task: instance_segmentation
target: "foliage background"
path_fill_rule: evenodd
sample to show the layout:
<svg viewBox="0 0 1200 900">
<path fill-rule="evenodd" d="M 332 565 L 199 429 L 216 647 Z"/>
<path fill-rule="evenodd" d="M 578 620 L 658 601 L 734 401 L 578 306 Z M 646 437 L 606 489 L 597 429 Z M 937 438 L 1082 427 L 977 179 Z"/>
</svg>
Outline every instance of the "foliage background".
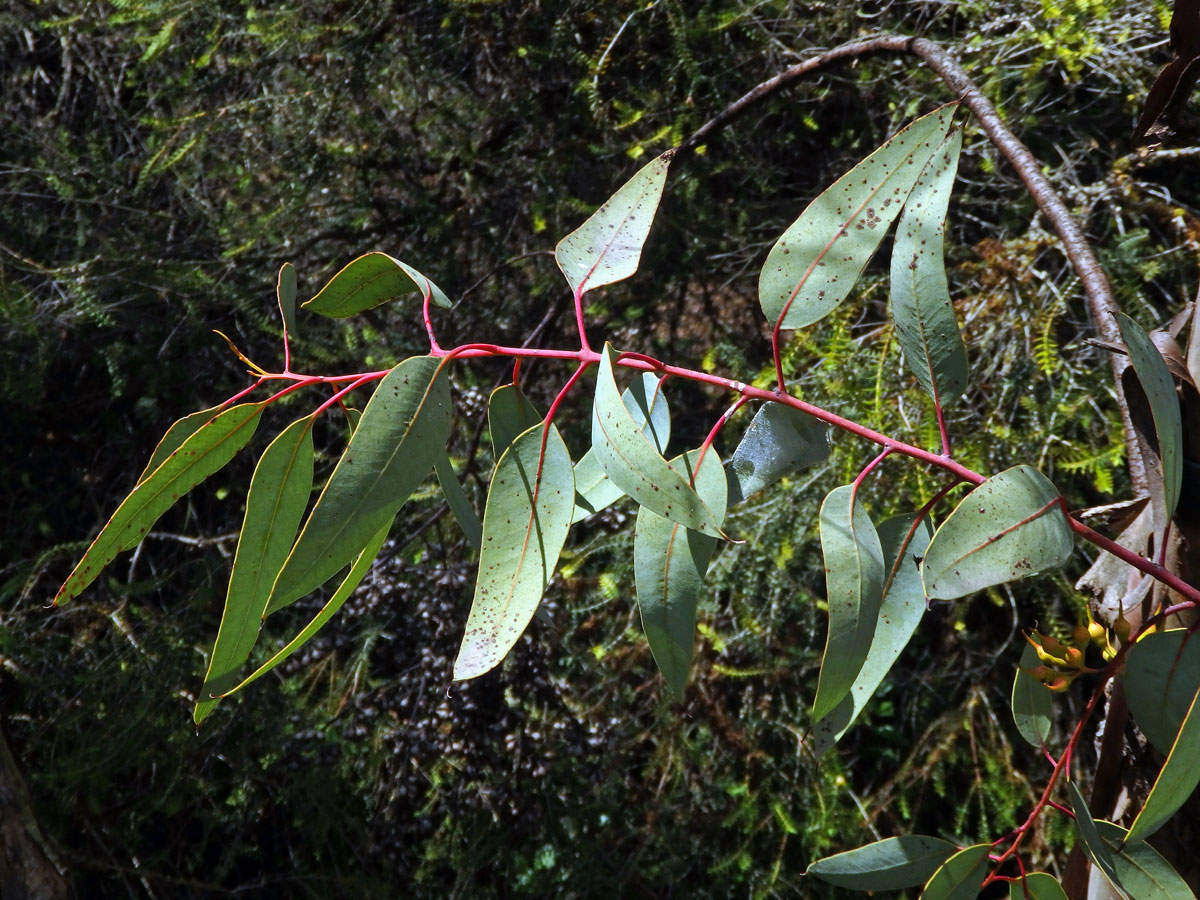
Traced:
<svg viewBox="0 0 1200 900">
<path fill-rule="evenodd" d="M 1195 155 L 1150 163 L 1131 157 L 1128 139 L 1144 89 L 1165 57 L 1166 5 L 1085 0 L 982 2 L 498 2 L 16 2 L 0 10 L 0 373 L 5 400 L 0 532 L 0 686 L 4 728 L 26 768 L 41 823 L 86 896 L 391 896 L 401 887 L 418 896 L 810 896 L 822 891 L 800 875 L 815 856 L 904 829 L 971 841 L 1003 832 L 1029 803 L 1040 765 L 1018 742 L 1005 708 L 1022 626 L 1074 624 L 1073 572 L 1025 591 L 935 607 L 861 726 L 818 766 L 801 747 L 823 637 L 822 584 L 814 524 L 821 495 L 862 466 L 869 449 L 840 439 L 831 462 L 749 505 L 733 524 L 748 541 L 719 555 L 701 612 L 698 660 L 686 698 L 676 702 L 655 674 L 633 605 L 627 507 L 579 530 L 545 611 L 500 673 L 451 689 L 448 674 L 470 598 L 473 559 L 433 496 L 415 504 L 374 576 L 305 656 L 195 731 L 188 712 L 215 629 L 252 456 L 241 459 L 162 520 L 159 534 L 77 603 L 53 612 L 42 606 L 174 418 L 227 397 L 245 378 L 213 328 L 266 364 L 279 356 L 272 283 L 282 261 L 296 264 L 305 295 L 358 253 L 381 248 L 419 267 L 459 302 L 439 323 L 443 345 L 469 338 L 570 343 L 570 301 L 549 251 L 645 159 L 678 141 L 741 93 L 813 49 L 886 30 L 925 35 L 951 45 L 1086 219 L 1127 312 L 1151 326 L 1192 297 L 1200 227 L 1194 200 Z M 756 302 L 757 269 L 771 242 L 818 190 L 912 116 L 950 98 L 936 80 L 907 61 L 876 59 L 830 72 L 755 108 L 674 173 L 639 276 L 593 300 L 594 337 L 755 380 L 769 356 Z M 972 388 L 952 414 L 964 461 L 985 471 L 1033 461 L 1080 505 L 1121 497 L 1120 443 L 1100 352 L 1081 342 L 1090 332 L 1077 287 L 1011 172 L 970 128 L 959 191 L 951 211 L 950 274 L 972 357 Z M 936 443 L 884 324 L 884 266 L 877 266 L 845 313 L 794 339 L 787 354 L 803 395 L 907 439 Z M 422 349 L 415 311 L 388 307 L 344 324 L 304 321 L 299 358 L 310 371 L 381 367 Z M 484 363 L 455 370 L 460 420 L 453 452 L 476 490 L 491 468 L 478 423 L 502 367 Z M 915 467 L 891 466 L 873 491 L 878 515 L 913 506 L 932 486 Z M 677 446 L 699 443 L 721 398 L 675 387 Z M 544 404 L 563 373 L 529 366 L 525 381 Z M 1046 866 L 1063 861 L 1054 828 L 1037 850 Z"/>
</svg>

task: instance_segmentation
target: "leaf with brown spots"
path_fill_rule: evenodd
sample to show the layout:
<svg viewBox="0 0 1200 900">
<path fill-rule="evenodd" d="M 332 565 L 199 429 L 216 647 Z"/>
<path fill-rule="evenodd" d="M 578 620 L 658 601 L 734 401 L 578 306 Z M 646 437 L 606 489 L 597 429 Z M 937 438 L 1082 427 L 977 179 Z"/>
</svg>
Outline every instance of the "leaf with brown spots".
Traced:
<svg viewBox="0 0 1200 900">
<path fill-rule="evenodd" d="M 473 602 L 454 670 L 455 681 L 481 676 L 501 662 L 528 626 L 551 579 L 571 523 L 575 492 L 572 460 L 556 426 L 535 425 L 516 438 L 501 457 L 493 473 L 484 513 L 482 546 Z"/>
<path fill-rule="evenodd" d="M 911 123 L 819 195 L 784 233 L 771 250 L 760 275 L 759 292 L 760 304 L 770 325 L 793 329 L 814 323 L 833 311 L 848 295 L 906 201 L 916 181 L 949 132 L 957 104 L 952 102 Z"/>
<path fill-rule="evenodd" d="M 669 150 L 645 166 L 637 173 L 576 230 L 560 241 L 555 250 L 556 261 L 577 297 L 590 290 L 628 278 L 637 271 L 642 249 L 651 227 L 664 189 L 668 167 L 674 151 Z"/>
<path fill-rule="evenodd" d="M 970 492 L 938 528 L 922 561 L 922 576 L 927 596 L 934 599 L 955 599 L 992 586 L 1034 576 L 1063 566 L 1073 551 L 1073 535 L 1058 500 L 1060 494 L 1045 476 L 1029 466 L 1017 465 L 994 476 Z"/>
<path fill-rule="evenodd" d="M 250 440 L 256 429 L 264 404 L 260 402 L 234 406 L 217 415 L 189 436 L 148 475 L 136 485 L 101 531 L 61 588 L 54 601 L 55 605 L 65 603 L 80 594 L 120 552 L 136 546 L 165 512 L 185 494 L 224 466 Z"/>
</svg>

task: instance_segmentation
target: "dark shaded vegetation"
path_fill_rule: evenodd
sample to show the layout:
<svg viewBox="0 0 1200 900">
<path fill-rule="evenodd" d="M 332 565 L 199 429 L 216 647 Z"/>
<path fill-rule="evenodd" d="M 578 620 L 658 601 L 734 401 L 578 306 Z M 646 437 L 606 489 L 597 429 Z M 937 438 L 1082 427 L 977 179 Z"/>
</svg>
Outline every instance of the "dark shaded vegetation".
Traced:
<svg viewBox="0 0 1200 900">
<path fill-rule="evenodd" d="M 1197 155 L 1143 163 L 1128 146 L 1140 96 L 1163 60 L 1166 4 L 921 2 L 881 4 L 705 3 L 297 3 L 17 3 L 0 12 L 0 376 L 4 389 L 0 591 L 1 723 L 25 767 L 37 813 L 82 896 L 197 897 L 224 896 L 787 896 L 822 892 L 799 875 L 815 855 L 906 829 L 971 841 L 1005 831 L 1031 804 L 1038 762 L 1016 744 L 1005 704 L 1024 626 L 1071 627 L 1079 603 L 1070 576 L 933 610 L 862 724 L 819 766 L 800 745 L 825 632 L 815 514 L 823 492 L 860 468 L 868 451 L 842 438 L 829 465 L 749 505 L 732 524 L 749 543 L 725 549 L 713 565 L 691 687 L 677 703 L 656 674 L 633 607 L 626 506 L 577 531 L 545 611 L 499 673 L 450 689 L 450 666 L 469 604 L 473 558 L 434 500 L 410 504 L 383 563 L 338 618 L 301 656 L 194 730 L 189 711 L 215 631 L 252 456 L 248 453 L 164 518 L 154 536 L 76 603 L 50 612 L 42 607 L 173 419 L 227 397 L 246 377 L 213 328 L 265 365 L 278 364 L 273 275 L 284 260 L 296 264 L 305 298 L 358 253 L 383 249 L 429 273 L 458 304 L 439 318 L 443 345 L 467 339 L 570 344 L 569 297 L 549 251 L 647 157 L 677 142 L 745 90 L 812 49 L 883 29 L 923 34 L 954 47 L 1086 220 L 1126 311 L 1148 325 L 1163 321 L 1193 295 L 1200 224 L 1193 200 Z M 754 292 L 765 249 L 816 192 L 910 117 L 950 98 L 935 78 L 905 61 L 876 59 L 829 74 L 758 106 L 674 173 L 639 275 L 593 301 L 594 337 L 756 380 L 770 360 Z M 971 389 L 953 413 L 964 463 L 986 472 L 1024 461 L 1040 466 L 1081 506 L 1122 496 L 1120 431 L 1078 290 L 1051 238 L 993 150 L 971 131 L 950 223 L 951 276 L 972 359 Z M 789 344 L 802 391 L 849 417 L 932 447 L 921 397 L 907 385 L 883 317 L 884 262 L 845 311 Z M 309 372 L 379 368 L 423 349 L 416 310 L 395 305 L 343 323 L 302 319 L 298 364 Z M 492 363 L 457 367 L 455 462 L 485 481 L 491 464 L 479 424 L 488 392 L 507 372 Z M 678 447 L 699 442 L 718 402 L 690 386 L 675 395 L 676 425 Z M 894 467 L 870 498 L 882 514 L 932 490 L 919 467 Z M 523 379 L 543 407 L 554 381 L 531 366 Z M 1063 835 L 1051 828 L 1036 851 L 1046 866 Z M 566 435 L 582 446 L 587 410 L 581 404 Z M 329 425 L 317 435 L 330 448 L 342 437 Z"/>
</svg>

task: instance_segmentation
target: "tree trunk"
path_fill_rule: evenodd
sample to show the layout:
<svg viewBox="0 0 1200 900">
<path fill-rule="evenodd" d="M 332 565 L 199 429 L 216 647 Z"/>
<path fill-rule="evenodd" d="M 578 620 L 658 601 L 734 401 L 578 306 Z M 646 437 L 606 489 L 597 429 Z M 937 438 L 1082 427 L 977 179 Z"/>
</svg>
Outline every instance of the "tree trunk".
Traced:
<svg viewBox="0 0 1200 900">
<path fill-rule="evenodd" d="M 0 730 L 0 896 L 6 900 L 68 900 L 71 896 L 71 890 L 35 820 L 27 787 L 3 733 Z"/>
</svg>

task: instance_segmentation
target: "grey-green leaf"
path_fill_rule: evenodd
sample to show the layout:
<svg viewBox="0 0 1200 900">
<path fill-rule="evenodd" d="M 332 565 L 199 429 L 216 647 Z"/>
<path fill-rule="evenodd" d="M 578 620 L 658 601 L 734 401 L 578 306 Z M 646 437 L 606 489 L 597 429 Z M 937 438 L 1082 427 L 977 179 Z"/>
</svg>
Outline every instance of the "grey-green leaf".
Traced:
<svg viewBox="0 0 1200 900">
<path fill-rule="evenodd" d="M 1151 633 L 1139 639 L 1127 654 L 1125 669 L 1125 691 L 1130 710 L 1138 726 L 1154 747 L 1164 754 L 1171 750 L 1196 693 L 1200 690 L 1200 636 L 1189 637 L 1184 628 Z"/>
<path fill-rule="evenodd" d="M 360 422 L 308 518 L 274 586 L 268 608 L 268 614 L 310 593 L 355 559 L 376 533 L 390 522 L 443 453 L 451 425 L 451 401 L 444 367 L 433 357 L 415 357 L 399 363 L 381 381 L 362 414 Z"/>
<path fill-rule="evenodd" d="M 482 523 L 464 490 L 447 455 L 443 454 L 434 463 L 435 474 L 441 487 L 448 506 L 463 532 L 470 546 L 476 550 L 481 549 L 482 533 Z"/>
<path fill-rule="evenodd" d="M 992 477 L 969 493 L 937 530 L 921 567 L 927 595 L 934 599 L 955 599 L 995 585 L 1037 575 L 1063 566 L 1073 550 L 1073 536 L 1062 509 L 1055 501 L 1060 495 L 1049 480 L 1033 468 L 1021 464 Z"/>
<path fill-rule="evenodd" d="M 556 427 L 537 425 L 518 437 L 499 460 L 490 485 L 483 521 L 483 542 L 474 598 L 459 654 L 454 665 L 454 680 L 464 680 L 480 676 L 499 664 L 526 629 L 551 579 L 569 529 L 574 502 L 574 479 L 571 458 Z"/>
<path fill-rule="evenodd" d="M 542 421 L 542 416 L 519 388 L 515 384 L 501 385 L 491 393 L 488 405 L 488 421 L 493 450 L 493 459 L 498 460 L 516 437 Z"/>
<path fill-rule="evenodd" d="M 930 541 L 931 529 L 924 519 L 913 529 L 915 512 L 889 518 L 878 526 L 878 535 L 884 554 L 885 571 L 891 574 L 891 581 L 883 598 L 867 657 L 847 694 L 830 713 L 813 725 L 811 736 L 813 752 L 820 757 L 841 738 L 862 711 L 912 636 L 927 606 L 917 560 L 923 555 Z"/>
<path fill-rule="evenodd" d="M 303 309 L 328 317 L 341 318 L 350 316 L 388 301 L 415 292 L 429 296 L 433 303 L 442 307 L 451 307 L 449 299 L 433 282 L 412 267 L 382 252 L 371 252 L 357 258 L 342 269 L 311 299 L 302 304 Z"/>
<path fill-rule="evenodd" d="M 218 698 L 239 681 L 238 671 L 248 658 L 256 642 L 273 584 L 287 557 L 306 508 L 313 484 L 313 447 L 312 428 L 315 418 L 311 415 L 292 423 L 277 436 L 262 454 L 252 477 L 220 626 L 198 702 L 194 710 L 194 720 L 198 725 L 212 710 Z"/>
<path fill-rule="evenodd" d="M 297 335 L 296 316 L 297 278 L 295 268 L 289 263 L 284 263 L 280 269 L 277 282 L 277 299 L 284 328 L 288 336 L 294 339 Z"/>
<path fill-rule="evenodd" d="M 311 639 L 332 617 L 347 600 L 369 572 L 387 537 L 393 523 L 389 522 L 375 534 L 354 560 L 349 570 L 331 597 L 313 619 L 286 645 L 245 679 L 221 695 L 225 697 L 235 693 L 269 672 Z"/>
<path fill-rule="evenodd" d="M 1172 517 L 1178 503 L 1182 482 L 1183 444 L 1182 417 L 1173 379 L 1163 358 L 1141 326 L 1124 314 L 1118 313 L 1117 318 L 1122 338 L 1128 350 L 1130 362 L 1149 403 L 1158 447 L 1167 519 Z"/>
<path fill-rule="evenodd" d="M 950 129 L 957 104 L 951 103 L 911 123 L 817 197 L 774 245 L 760 274 L 758 299 L 769 324 L 791 329 L 813 324 L 837 307 L 848 295 L 902 207 L 918 177 Z"/>
<path fill-rule="evenodd" d="M 59 605 L 72 599 L 89 586 L 118 553 L 136 546 L 165 512 L 184 495 L 226 464 L 253 437 L 265 404 L 260 402 L 237 405 L 226 409 L 195 430 L 167 457 L 135 486 L 97 536 L 57 593 L 53 604 Z"/>
<path fill-rule="evenodd" d="M 1023 882 L 1019 879 L 1011 881 L 1009 886 L 1010 900 L 1067 900 L 1065 892 L 1058 880 L 1048 873 L 1035 872 L 1026 874 Z"/>
<path fill-rule="evenodd" d="M 635 584 L 642 623 L 655 661 L 676 696 L 682 696 L 693 656 L 696 606 L 704 576 L 717 544 L 716 538 L 693 531 L 641 506 L 638 513 L 634 539 Z M 696 470 L 699 451 L 692 451 L 672 461 L 671 466 L 683 476 L 690 478 L 695 471 L 695 489 L 720 522 L 726 507 L 727 484 L 721 461 L 715 450 L 709 448 Z"/>
<path fill-rule="evenodd" d="M 694 490 L 666 461 L 629 412 L 619 394 L 613 373 L 614 350 L 607 343 L 600 362 L 592 422 L 592 440 L 597 462 L 617 487 L 641 504 L 669 519 L 711 536 L 724 537 L 718 522 Z"/>
<path fill-rule="evenodd" d="M 889 838 L 818 860 L 809 867 L 806 873 L 836 886 L 854 890 L 870 891 L 901 890 L 923 885 L 958 850 L 954 845 L 937 837 L 911 835 Z"/>
<path fill-rule="evenodd" d="M 628 278 L 636 272 L 642 249 L 651 227 L 664 189 L 668 167 L 674 151 L 668 151 L 641 169 L 577 229 L 558 243 L 555 253 L 556 261 L 577 297 L 590 290 Z"/>
<path fill-rule="evenodd" d="M 949 293 L 944 262 L 944 225 L 962 143 L 962 129 L 955 129 L 941 144 L 925 168 L 908 198 L 898 225 L 891 261 L 891 307 L 898 339 L 907 365 L 924 391 L 943 409 L 960 396 L 967 384 L 967 357 Z"/>
<path fill-rule="evenodd" d="M 827 458 L 830 451 L 829 426 L 794 408 L 778 403 L 766 403 L 757 412 L 728 464 L 731 506 L 785 477 Z"/>
<path fill-rule="evenodd" d="M 170 426 L 153 451 L 150 459 L 137 479 L 138 485 L 152 473 L 193 434 L 213 419 L 225 407 L 215 406 L 210 408 L 192 413 L 176 421 Z"/>
<path fill-rule="evenodd" d="M 1041 682 L 1026 671 L 1042 664 L 1031 644 L 1026 643 L 1015 675 L 1011 696 L 1011 708 L 1015 724 L 1022 737 L 1034 747 L 1044 747 L 1051 728 L 1053 710 L 1051 693 Z"/>
<path fill-rule="evenodd" d="M 1114 872 L 1121 883 L 1121 890 L 1134 900 L 1195 900 L 1195 896 L 1184 880 L 1166 860 L 1146 842 L 1121 844 L 1128 838 L 1125 829 L 1108 821 L 1098 820 L 1094 823 L 1100 837 L 1111 847 Z"/>
<path fill-rule="evenodd" d="M 1130 827 L 1127 839 L 1130 843 L 1143 840 L 1156 831 L 1186 802 L 1200 782 L 1200 691 L 1194 695 L 1177 737 L 1143 807 Z"/>
<path fill-rule="evenodd" d="M 813 707 L 813 721 L 819 721 L 832 712 L 850 691 L 864 664 L 870 649 L 879 614 L 887 571 L 878 534 L 851 484 L 836 488 L 827 495 L 820 510 L 820 535 L 826 575 L 829 627 Z"/>
<path fill-rule="evenodd" d="M 922 900 L 975 900 L 981 890 L 983 880 L 987 873 L 992 845 L 982 844 L 963 849 L 952 856 L 935 872 L 926 885 L 921 895 Z"/>
<path fill-rule="evenodd" d="M 1125 900 L 1133 900 L 1123 887 L 1117 870 L 1113 851 L 1101 837 L 1096 823 L 1087 807 L 1086 802 L 1074 781 L 1068 781 L 1067 785 L 1071 807 L 1075 815 L 1075 827 L 1084 853 Z"/>
<path fill-rule="evenodd" d="M 671 434 L 671 420 L 668 405 L 658 377 L 645 371 L 622 393 L 622 400 L 634 421 L 654 445 L 660 455 L 665 455 Z M 594 451 L 589 449 L 575 466 L 576 492 L 576 506 L 572 521 L 579 521 L 605 508 L 625 495 L 611 480 L 600 466 Z"/>
</svg>

